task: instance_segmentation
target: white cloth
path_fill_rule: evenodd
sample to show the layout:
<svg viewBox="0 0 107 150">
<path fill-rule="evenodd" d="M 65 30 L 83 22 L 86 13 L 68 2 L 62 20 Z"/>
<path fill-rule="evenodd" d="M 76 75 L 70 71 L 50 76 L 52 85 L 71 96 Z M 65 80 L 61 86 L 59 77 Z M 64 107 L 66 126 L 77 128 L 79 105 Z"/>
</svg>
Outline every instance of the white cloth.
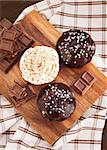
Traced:
<svg viewBox="0 0 107 150">
<path fill-rule="evenodd" d="M 101 150 L 101 143 L 102 133 L 107 113 L 107 92 L 105 92 L 93 105 L 73 126 L 69 131 L 64 134 L 52 147 L 45 141 L 36 133 L 34 131 L 25 120 L 21 117 L 4 97 L 0 95 L 0 150 L 39 150 L 51 149 L 60 150 L 97 150 Z M 96 43 L 96 53 L 94 57 L 92 62 L 107 76 L 107 38 L 106 40 L 107 27 L 105 23 L 106 19 L 105 14 L 106 2 L 97 0 L 92 0 L 94 1 L 89 0 L 83 1 L 85 0 L 75 0 L 77 1 L 71 0 L 45 0 L 45 1 L 35 4 L 25 9 L 18 18 L 17 21 L 21 19 L 32 10 L 35 9 L 39 11 L 45 15 L 49 20 L 49 22 L 53 24 L 60 32 L 62 32 L 71 28 L 78 28 L 84 30 L 90 34 Z"/>
</svg>

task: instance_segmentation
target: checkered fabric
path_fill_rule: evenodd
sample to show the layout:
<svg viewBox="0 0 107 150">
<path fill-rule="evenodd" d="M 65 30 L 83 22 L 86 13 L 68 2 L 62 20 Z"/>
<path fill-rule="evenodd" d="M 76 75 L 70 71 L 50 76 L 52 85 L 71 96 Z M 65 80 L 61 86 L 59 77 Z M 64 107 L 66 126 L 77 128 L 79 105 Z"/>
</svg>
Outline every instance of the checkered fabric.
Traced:
<svg viewBox="0 0 107 150">
<path fill-rule="evenodd" d="M 58 150 L 101 150 L 101 143 L 102 133 L 105 121 L 107 117 L 107 92 L 105 92 L 81 118 L 75 123 L 71 129 L 58 140 L 53 146 L 49 145 L 46 141 L 42 139 L 38 133 L 36 133 L 22 117 L 2 95 L 0 97 L 0 150 L 53 150 L 51 149 Z M 39 3 L 33 5 L 25 9 L 18 18 L 17 21 L 23 18 L 27 14 L 34 9 L 38 10 L 39 12 L 43 14 L 48 18 L 50 23 L 51 23 L 61 32 L 65 31 L 69 29 L 81 29 L 89 33 L 92 37 L 96 44 L 96 53 L 92 61 L 96 66 L 99 69 L 107 76 L 107 36 L 106 38 L 107 32 L 107 26 L 106 22 L 107 14 L 106 15 L 107 2 L 103 0 L 50 0 L 46 0 Z"/>
</svg>

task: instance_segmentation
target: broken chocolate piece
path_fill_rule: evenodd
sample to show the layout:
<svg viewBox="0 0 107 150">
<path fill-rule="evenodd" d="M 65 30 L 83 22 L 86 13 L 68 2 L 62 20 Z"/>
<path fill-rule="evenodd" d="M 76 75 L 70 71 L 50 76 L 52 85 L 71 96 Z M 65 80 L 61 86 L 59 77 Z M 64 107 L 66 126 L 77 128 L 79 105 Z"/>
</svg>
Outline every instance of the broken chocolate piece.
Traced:
<svg viewBox="0 0 107 150">
<path fill-rule="evenodd" d="M 15 81 L 15 85 L 10 89 L 8 93 L 9 93 L 10 99 L 11 99 L 13 104 L 16 106 L 20 106 L 20 105 L 34 97 L 36 97 L 36 93 L 35 95 L 29 88 L 28 85 L 25 85 L 23 86 L 16 82 Z"/>
<path fill-rule="evenodd" d="M 96 80 L 96 78 L 94 77 L 95 76 L 90 73 L 86 71 L 85 71 L 77 81 L 73 84 L 73 88 L 79 93 L 82 95 L 86 93 L 86 92 L 92 85 Z"/>
<path fill-rule="evenodd" d="M 21 52 L 23 52 L 28 48 L 30 47 L 27 47 L 20 42 L 21 41 L 16 41 L 17 45 Z"/>
<path fill-rule="evenodd" d="M 7 60 L 3 59 L 1 60 L 0 61 L 0 69 L 5 72 L 7 73 L 10 68 L 10 64 Z"/>
<path fill-rule="evenodd" d="M 11 28 L 12 24 L 8 19 L 5 18 L 1 20 L 0 24 L 4 29 L 4 27 L 8 29 Z"/>
<path fill-rule="evenodd" d="M 19 52 L 16 56 L 12 57 L 8 57 L 11 55 L 4 57 L 4 58 L 0 60 L 0 69 L 6 73 L 8 73 L 8 72 L 16 63 L 19 59 L 22 54 Z"/>
<path fill-rule="evenodd" d="M 17 83 L 16 82 L 13 88 L 12 88 L 10 93 L 13 98 L 13 95 L 16 99 L 17 100 L 21 99 L 27 96 L 26 89 L 27 88 L 24 88 L 20 85 Z"/>
<path fill-rule="evenodd" d="M 2 38 L 8 40 L 14 41 L 16 36 L 16 32 L 7 30 L 3 32 L 3 34 Z"/>
<path fill-rule="evenodd" d="M 32 44 L 33 44 L 33 42 L 31 38 L 27 35 L 26 34 L 22 34 L 19 38 L 19 41 L 24 45 L 27 47 Z"/>
<path fill-rule="evenodd" d="M 3 39 L 2 39 L 0 43 L 0 51 L 4 51 L 9 53 L 13 53 L 13 46 L 14 42 L 12 41 L 7 40 Z"/>
<path fill-rule="evenodd" d="M 78 79 L 73 85 L 73 87 L 76 91 L 82 95 L 86 93 L 86 91 L 91 87 L 87 85 L 82 79 Z"/>
<path fill-rule="evenodd" d="M 81 78 L 89 85 L 92 85 L 96 80 L 96 78 L 90 73 L 86 71 L 82 74 Z"/>
</svg>

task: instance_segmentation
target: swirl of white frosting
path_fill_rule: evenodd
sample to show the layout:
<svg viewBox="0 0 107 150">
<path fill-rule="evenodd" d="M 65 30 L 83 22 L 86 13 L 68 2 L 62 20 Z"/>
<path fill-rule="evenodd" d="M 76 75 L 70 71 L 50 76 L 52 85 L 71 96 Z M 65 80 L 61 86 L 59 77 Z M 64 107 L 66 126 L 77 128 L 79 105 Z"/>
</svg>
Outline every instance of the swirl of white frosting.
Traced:
<svg viewBox="0 0 107 150">
<path fill-rule="evenodd" d="M 55 49 L 51 48 L 52 47 L 42 46 L 36 46 L 33 48 L 29 48 L 29 49 L 25 51 L 20 60 L 20 68 L 22 75 L 23 79 L 35 85 L 39 85 L 43 84 L 48 83 L 54 80 L 58 74 L 59 70 L 59 58 L 58 54 Z"/>
</svg>

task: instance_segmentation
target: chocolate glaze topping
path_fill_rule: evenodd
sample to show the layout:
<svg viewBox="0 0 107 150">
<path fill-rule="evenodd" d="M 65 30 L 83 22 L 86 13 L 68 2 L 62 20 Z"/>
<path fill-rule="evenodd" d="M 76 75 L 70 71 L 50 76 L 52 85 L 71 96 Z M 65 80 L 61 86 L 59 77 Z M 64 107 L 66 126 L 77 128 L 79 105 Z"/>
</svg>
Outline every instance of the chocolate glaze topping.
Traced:
<svg viewBox="0 0 107 150">
<path fill-rule="evenodd" d="M 83 66 L 89 62 L 90 62 L 95 52 L 95 45 L 94 41 L 93 41 L 88 33 L 78 30 L 70 30 L 65 32 L 64 32 L 60 38 L 59 39 L 56 46 L 56 50 L 57 50 L 60 56 L 60 58 L 67 66 L 71 67 L 78 68 Z"/>
<path fill-rule="evenodd" d="M 70 89 L 67 85 L 60 83 L 51 83 L 53 84 L 49 84 L 48 86 L 41 90 L 39 94 L 37 103 L 41 113 L 43 117 L 48 118 L 50 120 L 58 121 L 62 121 L 66 119 L 74 112 L 75 108 L 75 99 Z"/>
</svg>

